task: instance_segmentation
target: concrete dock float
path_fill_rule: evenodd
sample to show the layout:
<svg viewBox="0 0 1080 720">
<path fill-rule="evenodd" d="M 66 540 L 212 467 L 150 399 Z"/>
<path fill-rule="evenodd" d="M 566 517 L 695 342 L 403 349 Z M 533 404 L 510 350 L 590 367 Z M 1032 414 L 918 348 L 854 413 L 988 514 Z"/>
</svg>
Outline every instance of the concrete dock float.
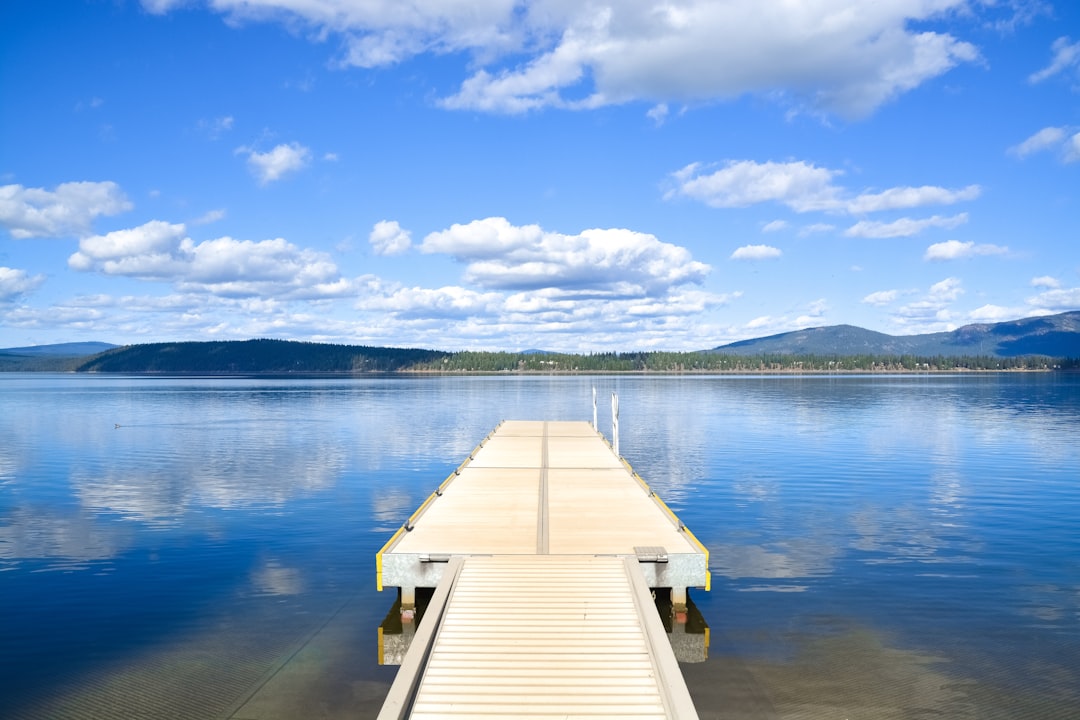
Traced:
<svg viewBox="0 0 1080 720">
<path fill-rule="evenodd" d="M 403 524 L 376 556 L 378 587 L 399 587 L 404 614 L 412 611 L 417 587 L 436 590 L 405 657 L 379 718 L 432 717 L 697 717 L 652 598 L 652 588 L 670 592 L 674 609 L 685 611 L 688 587 L 710 588 L 707 550 L 591 425 L 583 422 L 508 421 L 500 424 Z"/>
</svg>

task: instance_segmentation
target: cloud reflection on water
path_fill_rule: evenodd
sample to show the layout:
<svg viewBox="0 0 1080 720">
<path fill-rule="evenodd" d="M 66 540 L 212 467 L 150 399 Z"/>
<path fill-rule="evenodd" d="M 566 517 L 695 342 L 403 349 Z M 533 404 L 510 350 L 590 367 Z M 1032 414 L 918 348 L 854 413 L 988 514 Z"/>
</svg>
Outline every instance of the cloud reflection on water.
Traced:
<svg viewBox="0 0 1080 720">
<path fill-rule="evenodd" d="M 0 561 L 16 561 L 24 559 L 60 559 L 77 563 L 110 559 L 130 547 L 134 539 L 132 533 L 114 525 L 103 525 L 82 513 L 59 514 L 55 511 L 21 508 L 5 514 L 4 524 L 0 526 Z"/>
</svg>

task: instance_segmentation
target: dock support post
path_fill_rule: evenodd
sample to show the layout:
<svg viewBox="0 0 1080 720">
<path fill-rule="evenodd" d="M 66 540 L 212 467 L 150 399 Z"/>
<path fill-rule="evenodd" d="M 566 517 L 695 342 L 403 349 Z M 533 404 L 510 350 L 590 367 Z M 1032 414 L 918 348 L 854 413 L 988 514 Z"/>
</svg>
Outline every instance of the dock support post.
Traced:
<svg viewBox="0 0 1080 720">
<path fill-rule="evenodd" d="M 403 586 L 400 588 L 401 608 L 403 616 L 408 612 L 411 616 L 415 609 L 415 587 L 409 587 Z"/>
<path fill-rule="evenodd" d="M 673 611 L 677 614 L 681 613 L 685 615 L 688 609 L 687 592 L 687 587 L 671 587 L 671 602 L 673 607 Z"/>
</svg>

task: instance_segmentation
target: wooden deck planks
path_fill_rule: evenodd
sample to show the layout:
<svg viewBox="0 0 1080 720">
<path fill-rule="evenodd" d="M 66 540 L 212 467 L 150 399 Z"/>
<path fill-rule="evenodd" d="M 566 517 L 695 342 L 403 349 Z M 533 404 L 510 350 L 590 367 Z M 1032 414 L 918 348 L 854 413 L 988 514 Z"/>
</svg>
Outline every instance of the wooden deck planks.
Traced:
<svg viewBox="0 0 1080 720">
<path fill-rule="evenodd" d="M 621 558 L 536 556 L 519 558 L 507 557 L 471 558 L 465 562 L 439 627 L 410 716 L 415 719 L 465 717 L 668 717 L 641 617 L 629 595 L 633 590 Z M 521 609 L 523 599 L 526 607 L 542 610 L 542 621 L 535 625 L 530 613 Z M 519 611 L 515 617 L 504 614 L 500 608 Z"/>
<path fill-rule="evenodd" d="M 507 421 L 500 426 L 418 520 L 414 529 L 401 538 L 389 553 L 488 554 L 633 554 L 635 546 L 664 546 L 669 553 L 693 553 L 699 551 L 632 476 L 629 470 L 587 423 L 572 422 Z"/>
<path fill-rule="evenodd" d="M 437 590 L 379 718 L 449 719 L 454 717 L 555 719 L 646 718 L 697 718 L 685 684 L 652 602 L 646 576 L 660 587 L 707 585 L 707 554 L 587 423 L 510 421 L 499 426 L 412 519 L 412 529 L 398 532 L 380 553 L 380 569 L 392 564 L 391 576 L 402 588 L 436 580 Z M 644 570 L 634 551 L 641 546 L 659 547 L 682 563 L 673 574 L 661 575 L 660 565 Z M 434 557 L 451 558 L 444 571 L 431 571 Z"/>
</svg>

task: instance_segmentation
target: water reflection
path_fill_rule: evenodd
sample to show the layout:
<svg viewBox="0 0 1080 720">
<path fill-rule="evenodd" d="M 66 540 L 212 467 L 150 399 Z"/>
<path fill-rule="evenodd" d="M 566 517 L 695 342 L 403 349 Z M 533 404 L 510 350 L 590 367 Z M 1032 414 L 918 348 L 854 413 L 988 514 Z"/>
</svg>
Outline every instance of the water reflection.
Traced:
<svg viewBox="0 0 1080 720">
<path fill-rule="evenodd" d="M 252 584 L 257 594 L 280 596 L 300 595 L 305 588 L 302 572 L 299 568 L 282 566 L 277 560 L 268 559 L 259 567 L 254 570 L 251 575 Z"/>
<path fill-rule="evenodd" d="M 829 542 L 799 541 L 779 542 L 767 547 L 755 545 L 720 544 L 711 546 L 711 569 L 713 573 L 732 579 L 791 579 L 819 577 L 830 574 L 833 570 L 833 563 L 839 552 L 839 548 Z M 788 592 L 806 587 L 783 585 L 772 586 L 756 586 L 756 588 L 768 587 Z"/>
<path fill-rule="evenodd" d="M 702 717 L 1073 717 L 1080 704 L 1080 489 L 1075 480 L 1080 461 L 1080 377 L 894 378 L 570 377 L 319 380 L 183 380 L 0 376 L 0 682 L 0 717 L 77 718 L 104 706 L 131 717 L 373 717 L 394 673 L 374 658 L 371 630 L 384 615 L 388 597 L 374 591 L 374 553 L 390 533 L 502 418 L 591 420 L 591 388 L 620 391 L 623 454 L 710 549 L 714 592 L 693 597 L 713 625 L 707 660 L 682 666 Z"/>
<path fill-rule="evenodd" d="M 111 559 L 134 543 L 134 534 L 124 528 L 111 525 L 102 525 L 81 513 L 59 514 L 55 511 L 19 508 L 3 513 L 4 524 L 0 526 L 0 564 L 15 565 L 14 561 L 27 559 L 55 561 L 46 568 L 67 570 L 91 567 L 87 562 Z"/>
</svg>

